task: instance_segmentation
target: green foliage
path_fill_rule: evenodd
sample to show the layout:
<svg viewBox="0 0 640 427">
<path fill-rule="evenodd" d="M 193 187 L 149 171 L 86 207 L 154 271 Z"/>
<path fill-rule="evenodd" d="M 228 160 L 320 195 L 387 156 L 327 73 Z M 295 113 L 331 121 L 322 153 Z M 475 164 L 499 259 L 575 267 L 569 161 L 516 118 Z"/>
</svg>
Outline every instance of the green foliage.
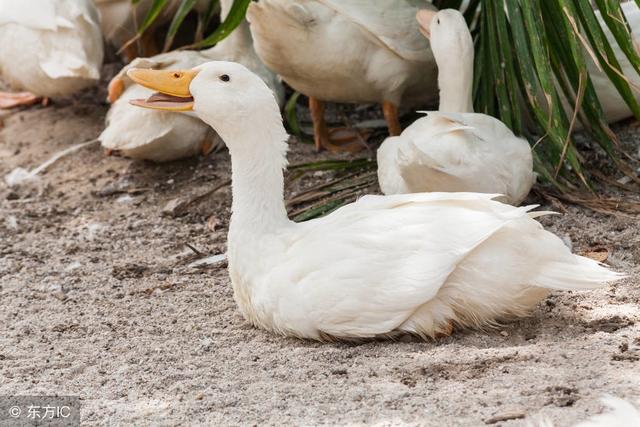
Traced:
<svg viewBox="0 0 640 427">
<path fill-rule="evenodd" d="M 476 43 L 476 55 L 474 89 L 474 102 L 477 110 L 499 117 L 517 133 L 528 135 L 535 144 L 536 168 L 544 178 L 562 188 L 573 183 L 576 177 L 586 188 L 590 185 L 573 140 L 572 133 L 578 120 L 615 163 L 621 166 L 617 139 L 606 122 L 587 64 L 594 58 L 635 115 L 640 119 L 640 111 L 636 100 L 637 88 L 632 89 L 614 54 L 615 50 L 604 34 L 607 29 L 613 34 L 622 54 L 626 55 L 637 71 L 640 66 L 640 59 L 635 49 L 618 0 L 595 0 L 606 26 L 600 23 L 590 3 L 583 0 L 488 0 L 475 4 L 473 11 L 467 11 L 466 16 L 479 15 L 472 28 Z M 570 101 L 563 106 L 562 99 Z M 528 115 L 530 120 L 523 121 Z"/>
<path fill-rule="evenodd" d="M 209 47 L 214 45 L 225 38 L 237 28 L 245 17 L 247 9 L 251 0 L 235 0 L 228 14 L 224 20 L 213 33 L 200 42 L 196 44 L 196 47 Z"/>
<path fill-rule="evenodd" d="M 206 9 L 198 13 L 198 24 L 194 34 L 195 43 L 191 47 L 198 48 L 209 47 L 214 45 L 225 38 L 234 31 L 244 18 L 249 4 L 251 0 L 235 0 L 224 21 L 209 35 L 203 38 L 203 33 L 210 22 L 215 12 L 219 1 L 217 0 L 209 0 Z M 165 37 L 164 52 L 170 49 L 175 36 L 182 25 L 188 13 L 192 11 L 197 4 L 197 0 L 181 0 L 174 14 L 172 21 Z M 171 1 L 167 0 L 153 0 L 152 6 L 146 15 L 139 29 L 136 37 L 128 42 L 125 46 L 130 44 L 139 38 L 158 18 L 165 9 L 173 5 Z M 131 0 L 134 5 L 141 0 Z"/>
<path fill-rule="evenodd" d="M 168 0 L 154 0 L 152 5 L 139 29 L 139 34 L 141 34 L 148 29 L 161 13 L 163 9 L 167 6 Z"/>
<path fill-rule="evenodd" d="M 177 32 L 187 15 L 193 8 L 195 5 L 197 0 L 182 0 L 179 7 L 176 12 L 171 23 L 165 38 L 165 41 L 163 50 L 168 51 L 172 44 L 175 36 Z"/>
</svg>

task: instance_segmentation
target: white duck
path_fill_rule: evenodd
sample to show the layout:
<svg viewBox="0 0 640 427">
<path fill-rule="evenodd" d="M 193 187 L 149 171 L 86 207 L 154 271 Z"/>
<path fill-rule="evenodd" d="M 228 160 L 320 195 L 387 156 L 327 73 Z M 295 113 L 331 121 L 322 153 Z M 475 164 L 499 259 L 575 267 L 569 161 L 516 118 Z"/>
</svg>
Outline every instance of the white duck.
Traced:
<svg viewBox="0 0 640 427">
<path fill-rule="evenodd" d="M 322 147 L 335 151 L 352 151 L 361 146 L 353 143 L 337 146 L 337 138 L 333 143 L 324 121 L 324 101 L 356 103 L 381 103 L 392 136 L 401 133 L 397 109 L 402 102 L 409 105 L 434 99 L 436 94 L 435 64 L 429 48 L 420 34 L 414 15 L 419 8 L 435 8 L 425 0 L 304 0 L 300 1 L 282 0 L 260 0 L 250 4 L 247 14 L 258 55 L 267 66 L 282 77 L 290 86 L 309 97 L 309 105 L 314 125 L 315 144 L 318 150 Z"/>
<path fill-rule="evenodd" d="M 263 81 L 240 64 L 225 62 L 211 62 L 187 71 L 129 70 L 130 77 L 141 84 L 172 96 L 172 102 L 162 102 L 161 108 L 191 109 L 204 121 L 213 127 L 226 143 L 232 158 L 232 213 L 228 238 L 229 270 L 236 300 L 243 314 L 252 324 L 280 334 L 315 339 L 355 339 L 406 333 L 428 336 L 450 332 L 453 323 L 463 326 L 483 326 L 505 317 L 526 315 L 551 289 L 572 290 L 597 288 L 621 276 L 592 260 L 572 254 L 559 238 L 543 229 L 533 218 L 544 213 L 528 213 L 532 206 L 517 208 L 491 200 L 493 195 L 474 193 L 431 193 L 385 196 L 367 196 L 322 218 L 302 223 L 294 223 L 288 219 L 283 198 L 283 170 L 286 166 L 287 136 L 273 93 Z M 157 100 L 138 101 L 138 105 L 155 109 Z"/>
<path fill-rule="evenodd" d="M 0 77 L 14 89 L 28 91 L 20 94 L 0 93 L 0 108 L 8 108 L 19 105 L 30 104 L 36 101 L 38 97 L 55 97 L 68 95 L 96 83 L 99 78 L 103 55 L 103 44 L 99 24 L 99 17 L 92 0 L 33 0 L 29 1 L 0 1 L 0 73 Z"/>
<path fill-rule="evenodd" d="M 607 123 L 612 123 L 633 116 L 632 112 L 606 74 L 594 63 L 593 58 L 589 55 L 585 55 L 588 61 L 588 67 L 594 87 L 602 106 Z M 624 74 L 629 80 L 632 90 L 636 96 L 636 98 L 640 103 L 640 77 L 633 67 L 627 56 L 622 51 L 611 32 L 602 19 L 598 10 L 597 14 L 601 24 L 605 30 L 605 34 L 611 46 Z M 632 37 L 637 37 L 640 30 L 640 9 L 636 3 L 631 0 L 621 4 L 622 9 L 624 13 L 632 33 Z M 640 43 L 637 38 L 634 40 L 636 44 L 636 50 L 640 53 Z"/>
<path fill-rule="evenodd" d="M 262 77 L 277 94 L 280 105 L 284 103 L 284 91 L 279 79 L 262 64 L 255 53 L 247 23 L 243 22 L 234 32 L 216 46 L 206 51 L 175 51 L 148 58 L 138 58 L 119 72 L 109 85 L 109 99 L 113 104 L 107 116 L 105 129 L 99 137 L 103 147 L 109 151 L 116 151 L 127 157 L 152 160 L 158 162 L 168 161 L 193 156 L 199 153 L 208 154 L 218 143 L 218 138 L 211 128 L 194 115 L 142 109 L 130 105 L 129 101 L 138 98 L 145 98 L 151 95 L 152 91 L 134 83 L 125 75 L 131 67 L 160 69 L 175 68 L 188 69 L 212 60 L 228 60 L 242 63 Z M 234 0 L 221 0 L 222 15 L 226 16 Z"/>
<path fill-rule="evenodd" d="M 435 191 L 465 191 L 503 194 L 506 202 L 517 205 L 526 197 L 535 180 L 530 146 L 525 140 L 515 136 L 511 130 L 495 117 L 473 112 L 472 97 L 474 51 L 473 41 L 463 16 L 458 10 L 447 9 L 436 13 L 425 10 L 418 12 L 417 18 L 425 35 L 429 38 L 438 67 L 438 82 L 440 90 L 440 104 L 438 112 L 431 112 L 416 121 L 399 136 L 387 138 L 377 152 L 379 184 L 384 194 L 396 194 Z"/>
</svg>

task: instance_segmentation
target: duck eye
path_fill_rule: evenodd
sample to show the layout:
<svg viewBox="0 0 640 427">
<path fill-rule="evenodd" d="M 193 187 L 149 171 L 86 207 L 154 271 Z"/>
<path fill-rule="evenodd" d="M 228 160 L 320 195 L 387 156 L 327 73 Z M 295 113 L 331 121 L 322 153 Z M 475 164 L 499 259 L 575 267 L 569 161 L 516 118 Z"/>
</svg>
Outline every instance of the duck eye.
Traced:
<svg viewBox="0 0 640 427">
<path fill-rule="evenodd" d="M 221 81 L 226 82 L 230 81 L 230 79 L 229 75 L 225 74 L 224 74 L 219 77 L 219 78 Z"/>
</svg>

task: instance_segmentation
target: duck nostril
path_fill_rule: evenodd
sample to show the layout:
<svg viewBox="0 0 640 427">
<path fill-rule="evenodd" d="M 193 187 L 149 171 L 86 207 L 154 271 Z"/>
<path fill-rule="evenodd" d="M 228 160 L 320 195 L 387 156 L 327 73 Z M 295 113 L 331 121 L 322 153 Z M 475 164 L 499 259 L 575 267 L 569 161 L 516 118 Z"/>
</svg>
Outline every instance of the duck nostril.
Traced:
<svg viewBox="0 0 640 427">
<path fill-rule="evenodd" d="M 177 72 L 176 71 L 173 75 L 174 78 L 178 78 L 182 77 L 182 73 Z"/>
</svg>

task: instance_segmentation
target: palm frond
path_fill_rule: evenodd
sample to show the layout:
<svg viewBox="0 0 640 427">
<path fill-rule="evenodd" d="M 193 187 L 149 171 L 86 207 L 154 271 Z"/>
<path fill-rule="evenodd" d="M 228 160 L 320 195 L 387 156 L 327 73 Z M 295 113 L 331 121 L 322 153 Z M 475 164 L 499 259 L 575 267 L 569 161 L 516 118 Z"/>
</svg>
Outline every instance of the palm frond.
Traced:
<svg viewBox="0 0 640 427">
<path fill-rule="evenodd" d="M 617 91 L 634 115 L 640 119 L 637 88 L 632 87 L 622 69 L 614 47 L 629 59 L 637 72 L 640 67 L 640 59 L 636 51 L 619 0 L 595 0 L 605 25 L 600 22 L 590 2 L 579 0 L 492 0 L 477 3 L 475 10 L 467 11 L 467 16 L 479 15 L 474 28 L 476 51 L 474 88 L 474 102 L 477 110 L 499 117 L 517 133 L 528 136 L 534 145 L 537 169 L 543 178 L 561 188 L 558 178 L 590 188 L 588 172 L 584 171 L 580 155 L 574 143 L 573 134 L 578 121 L 625 174 L 629 169 L 623 166 L 616 136 L 607 123 L 601 103 L 595 88 L 590 61 L 594 63 L 611 82 L 611 90 Z M 609 30 L 618 45 L 613 45 L 605 35 Z M 527 113 L 530 117 L 529 123 L 521 120 Z"/>
</svg>

